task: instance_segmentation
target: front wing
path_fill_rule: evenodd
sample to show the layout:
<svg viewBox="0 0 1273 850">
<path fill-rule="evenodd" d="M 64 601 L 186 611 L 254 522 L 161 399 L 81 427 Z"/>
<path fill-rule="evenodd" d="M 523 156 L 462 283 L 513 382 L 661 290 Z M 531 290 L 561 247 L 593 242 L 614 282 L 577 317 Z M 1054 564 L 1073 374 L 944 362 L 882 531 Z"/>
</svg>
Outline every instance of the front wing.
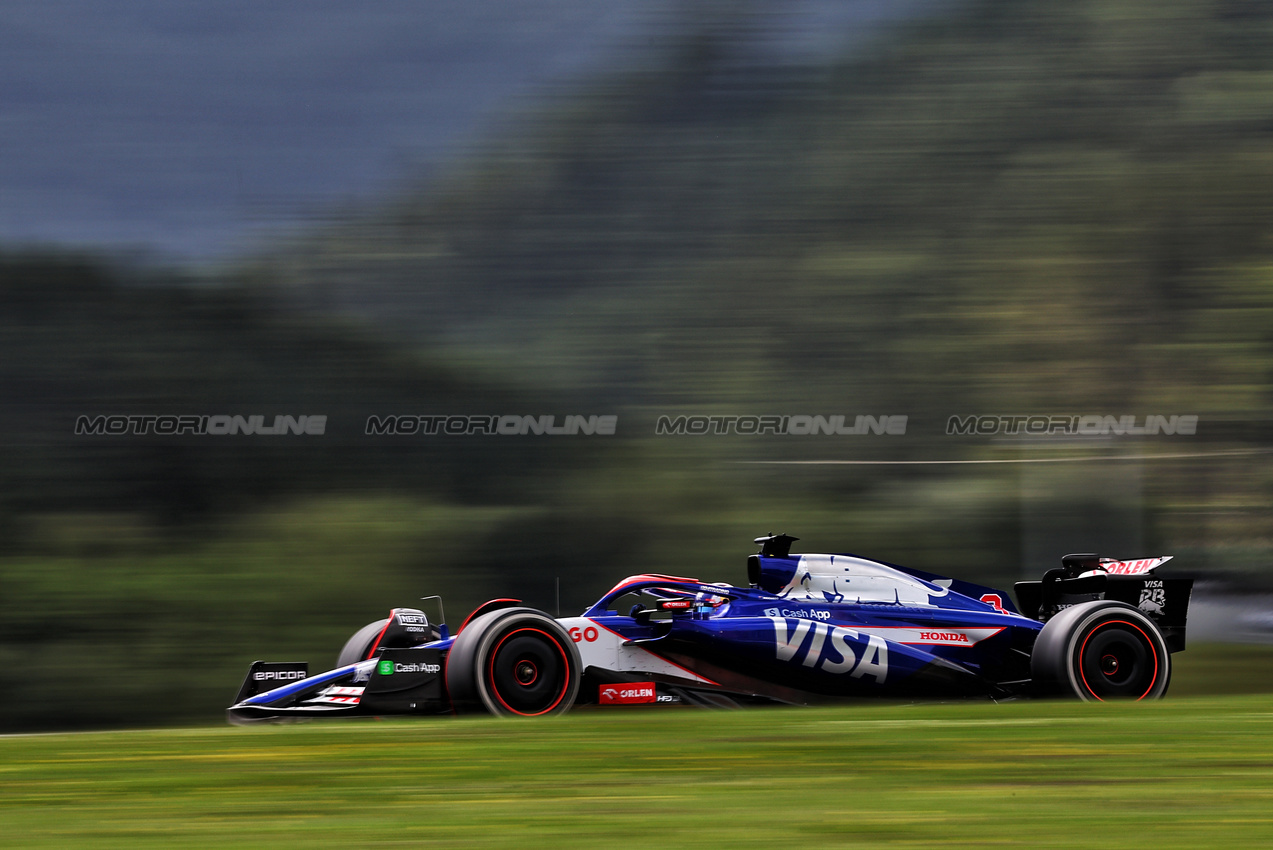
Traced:
<svg viewBox="0 0 1273 850">
<path fill-rule="evenodd" d="M 432 714 L 449 712 L 450 708 L 443 685 L 445 651 L 430 647 L 387 649 L 377 657 L 311 676 L 306 675 L 305 665 L 255 662 L 249 671 L 238 697 L 227 713 L 231 723 L 251 723 L 269 719 L 291 717 L 371 716 L 399 714 Z M 287 684 L 261 691 L 262 683 L 288 679 Z"/>
</svg>

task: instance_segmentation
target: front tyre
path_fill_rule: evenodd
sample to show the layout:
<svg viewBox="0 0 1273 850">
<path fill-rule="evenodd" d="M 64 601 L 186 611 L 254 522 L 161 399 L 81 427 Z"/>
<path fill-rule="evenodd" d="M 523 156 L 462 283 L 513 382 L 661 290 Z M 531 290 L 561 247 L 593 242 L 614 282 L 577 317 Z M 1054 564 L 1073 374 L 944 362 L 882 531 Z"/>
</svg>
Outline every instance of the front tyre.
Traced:
<svg viewBox="0 0 1273 850">
<path fill-rule="evenodd" d="M 346 643 L 338 655 L 336 666 L 341 667 L 361 661 L 367 658 L 373 645 L 385 628 L 389 618 L 385 618 L 368 624 L 356 632 Z"/>
<path fill-rule="evenodd" d="M 1044 693 L 1073 695 L 1088 702 L 1114 699 L 1155 699 L 1164 696 L 1170 680 L 1171 662 L 1164 638 L 1155 624 L 1140 611 L 1123 603 L 1099 600 L 1079 604 L 1065 609 L 1048 621 L 1040 633 L 1031 656 L 1032 678 Z"/>
<path fill-rule="evenodd" d="M 531 717 L 565 713 L 574 703 L 580 687 L 581 662 L 573 640 L 556 621 L 544 613 L 529 608 L 510 608 L 489 612 L 468 623 L 456 638 L 448 656 L 446 669 L 447 687 L 457 711 L 486 711 L 495 715 Z"/>
</svg>

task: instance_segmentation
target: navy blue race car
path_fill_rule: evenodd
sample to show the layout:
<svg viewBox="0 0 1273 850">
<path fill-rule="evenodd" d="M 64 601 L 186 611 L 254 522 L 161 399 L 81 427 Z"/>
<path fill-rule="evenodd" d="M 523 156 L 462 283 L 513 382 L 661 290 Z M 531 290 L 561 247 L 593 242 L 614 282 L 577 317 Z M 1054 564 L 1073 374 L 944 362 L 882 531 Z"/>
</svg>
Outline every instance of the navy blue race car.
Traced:
<svg viewBox="0 0 1273 850">
<path fill-rule="evenodd" d="M 773 535 L 757 538 L 761 551 L 747 558 L 748 588 L 658 574 L 633 576 L 619 583 L 579 617 L 555 618 L 512 599 L 492 599 L 470 614 L 455 634 L 417 608 L 398 608 L 352 635 L 332 670 L 311 676 L 304 663 L 255 662 L 228 714 L 235 723 L 295 717 L 487 712 L 498 715 L 537 716 L 563 713 L 576 705 L 683 704 L 732 706 L 759 703 L 807 704 L 868 697 L 914 698 L 1068 696 L 1086 700 L 1158 698 L 1168 690 L 1172 653 L 1183 650 L 1192 579 L 1158 576 L 1166 557 L 1124 561 L 1092 554 L 1068 555 L 1038 581 L 1016 583 L 1017 604 L 1000 590 L 847 554 L 790 554 L 793 536 Z"/>
</svg>

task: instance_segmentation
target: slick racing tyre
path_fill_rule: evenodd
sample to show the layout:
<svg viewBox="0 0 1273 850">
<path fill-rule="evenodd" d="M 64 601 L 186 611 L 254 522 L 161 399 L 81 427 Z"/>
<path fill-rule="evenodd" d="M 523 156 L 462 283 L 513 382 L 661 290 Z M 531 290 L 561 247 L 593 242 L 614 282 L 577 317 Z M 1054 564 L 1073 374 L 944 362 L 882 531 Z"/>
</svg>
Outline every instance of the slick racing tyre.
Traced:
<svg viewBox="0 0 1273 850">
<path fill-rule="evenodd" d="M 1098 600 L 1079 604 L 1063 610 L 1047 622 L 1037 638 L 1031 658 L 1032 678 L 1043 694 L 1071 695 L 1087 701 L 1102 701 L 1112 699 L 1152 699 L 1164 696 L 1170 680 L 1171 662 L 1164 638 L 1155 624 L 1139 610 L 1120 602 Z"/>
<path fill-rule="evenodd" d="M 482 711 L 504 716 L 540 716 L 564 713 L 574 704 L 580 687 L 581 661 L 573 640 L 556 621 L 544 613 L 528 608 L 507 608 L 486 613 L 469 622 L 456 638 L 447 659 L 446 676 L 448 690 L 457 712 Z"/>
<path fill-rule="evenodd" d="M 388 621 L 388 617 L 371 623 L 358 630 L 346 643 L 339 654 L 336 666 L 341 667 L 366 659 L 372 645 L 383 630 Z"/>
</svg>

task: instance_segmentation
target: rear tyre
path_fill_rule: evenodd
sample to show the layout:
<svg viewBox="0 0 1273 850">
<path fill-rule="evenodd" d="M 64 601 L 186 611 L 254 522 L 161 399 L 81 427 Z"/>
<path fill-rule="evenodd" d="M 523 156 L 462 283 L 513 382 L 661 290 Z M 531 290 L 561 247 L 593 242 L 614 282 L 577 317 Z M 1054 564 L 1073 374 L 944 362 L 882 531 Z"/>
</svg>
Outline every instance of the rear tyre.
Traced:
<svg viewBox="0 0 1273 850">
<path fill-rule="evenodd" d="M 388 622 L 388 617 L 369 624 L 358 630 L 346 643 L 339 654 L 336 666 L 341 667 L 366 659 L 373 644 Z"/>
<path fill-rule="evenodd" d="M 580 686 L 581 662 L 573 640 L 556 621 L 544 613 L 528 608 L 499 609 L 480 616 L 467 624 L 456 638 L 447 659 L 446 671 L 447 687 L 457 711 L 485 711 L 495 715 L 531 717 L 558 714 L 568 711 L 576 700 Z"/>
<path fill-rule="evenodd" d="M 1087 701 L 1156 699 L 1164 695 L 1170 682 L 1171 660 L 1163 636 L 1155 624 L 1139 610 L 1120 602 L 1098 600 L 1079 604 L 1063 610 L 1049 621 L 1040 633 L 1031 656 L 1032 678 L 1042 693 L 1076 696 Z"/>
</svg>

